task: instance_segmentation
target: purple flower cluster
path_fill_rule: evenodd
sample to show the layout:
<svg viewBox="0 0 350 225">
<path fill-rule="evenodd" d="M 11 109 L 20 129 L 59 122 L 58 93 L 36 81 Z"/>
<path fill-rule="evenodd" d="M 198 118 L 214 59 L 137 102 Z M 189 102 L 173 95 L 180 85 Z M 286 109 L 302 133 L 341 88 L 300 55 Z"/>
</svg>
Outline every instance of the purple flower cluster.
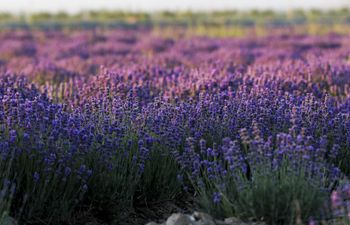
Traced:
<svg viewBox="0 0 350 225">
<path fill-rule="evenodd" d="M 148 165 L 162 162 L 153 160 L 152 153 L 157 150 L 164 157 L 172 157 L 179 164 L 178 180 L 185 183 L 184 174 L 200 185 L 206 182 L 205 178 L 215 181 L 227 176 L 234 178 L 238 184 L 242 174 L 249 180 L 253 173 L 263 167 L 268 171 L 276 171 L 288 161 L 290 170 L 299 171 L 311 180 L 327 180 L 325 187 L 332 189 L 342 175 L 350 175 L 350 167 L 347 162 L 350 158 L 350 66 L 348 59 L 350 52 L 350 37 L 335 35 L 319 37 L 273 34 L 269 37 L 252 37 L 240 39 L 192 37 L 187 39 L 173 39 L 158 37 L 145 31 L 110 30 L 99 33 L 85 30 L 68 32 L 58 31 L 13 31 L 0 34 L 0 73 L 0 168 L 18 185 L 23 185 L 16 194 L 17 205 L 30 193 L 34 193 L 23 205 L 28 204 L 40 195 L 38 190 L 53 187 L 59 196 L 65 194 L 72 209 L 80 202 L 111 197 L 115 204 L 124 194 L 131 203 L 139 181 L 146 178 Z M 212 196 L 213 203 L 219 203 L 223 197 L 216 191 Z M 45 195 L 43 204 L 48 204 L 54 197 Z M 42 216 L 28 209 L 34 218 Z"/>
<path fill-rule="evenodd" d="M 346 223 L 350 220 L 350 186 L 348 182 L 347 183 L 342 185 L 336 190 L 332 192 L 331 197 L 331 203 L 333 216 L 338 219 L 343 219 L 345 224 Z"/>
</svg>

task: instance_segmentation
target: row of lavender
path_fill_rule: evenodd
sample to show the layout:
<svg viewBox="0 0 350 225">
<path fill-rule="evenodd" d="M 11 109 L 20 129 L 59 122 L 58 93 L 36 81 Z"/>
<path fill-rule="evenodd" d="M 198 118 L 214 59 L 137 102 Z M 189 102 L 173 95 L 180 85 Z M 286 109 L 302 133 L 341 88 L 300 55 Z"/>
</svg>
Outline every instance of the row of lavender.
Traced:
<svg viewBox="0 0 350 225">
<path fill-rule="evenodd" d="M 0 209 L 24 223 L 58 223 L 69 220 L 80 212 L 87 212 L 110 221 L 128 217 L 133 208 L 180 197 L 192 193 L 200 207 L 214 215 L 261 219 L 271 224 L 288 224 L 296 221 L 327 220 L 340 217 L 347 213 L 346 178 L 350 173 L 350 99 L 349 74 L 350 37 L 335 35 L 317 37 L 275 34 L 265 38 L 221 39 L 182 37 L 167 38 L 156 36 L 148 31 L 131 31 L 19 32 L 0 33 L 0 72 L 0 122 L 1 184 Z M 333 208 L 325 206 L 332 192 Z"/>
</svg>

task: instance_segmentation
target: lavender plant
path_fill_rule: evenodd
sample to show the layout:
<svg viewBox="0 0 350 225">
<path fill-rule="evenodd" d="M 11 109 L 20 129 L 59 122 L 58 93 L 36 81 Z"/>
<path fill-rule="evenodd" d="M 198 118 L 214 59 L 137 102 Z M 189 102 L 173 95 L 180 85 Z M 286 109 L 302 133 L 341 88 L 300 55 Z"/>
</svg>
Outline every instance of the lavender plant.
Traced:
<svg viewBox="0 0 350 225">
<path fill-rule="evenodd" d="M 282 133 L 278 134 L 275 141 L 270 137 L 266 142 L 261 138 L 259 130 L 254 122 L 254 139 L 249 138 L 246 128 L 240 131 L 240 140 L 232 141 L 228 138 L 224 138 L 222 146 L 215 146 L 207 148 L 204 140 L 200 140 L 199 149 L 196 149 L 190 138 L 187 149 L 182 157 L 192 159 L 187 161 L 181 160 L 186 168 L 192 171 L 189 175 L 193 179 L 200 195 L 199 203 L 206 210 L 220 217 L 238 216 L 244 219 L 252 218 L 265 221 L 269 224 L 295 224 L 297 220 L 307 221 L 311 218 L 318 218 L 327 217 L 325 205 L 329 194 L 341 179 L 340 170 L 328 162 L 324 160 L 326 151 L 324 139 L 320 139 L 320 147 L 315 149 L 311 144 L 310 137 L 306 137 L 301 134 L 294 136 Z"/>
<path fill-rule="evenodd" d="M 225 38 L 191 37 L 185 38 L 163 37 L 142 29 L 131 30 L 111 29 L 98 32 L 87 30 L 71 31 L 17 30 L 0 32 L 0 99 L 0 184 L 11 180 L 11 186 L 4 186 L 0 213 L 6 212 L 23 224 L 59 224 L 69 221 L 82 211 L 109 222 L 120 222 L 137 208 L 176 199 L 183 194 L 192 194 L 204 209 L 219 216 L 253 217 L 271 224 L 289 224 L 298 219 L 305 221 L 328 218 L 329 214 L 324 204 L 345 177 L 350 175 L 349 159 L 350 135 L 349 37 L 342 35 L 309 36 L 273 31 L 269 37 Z"/>
</svg>

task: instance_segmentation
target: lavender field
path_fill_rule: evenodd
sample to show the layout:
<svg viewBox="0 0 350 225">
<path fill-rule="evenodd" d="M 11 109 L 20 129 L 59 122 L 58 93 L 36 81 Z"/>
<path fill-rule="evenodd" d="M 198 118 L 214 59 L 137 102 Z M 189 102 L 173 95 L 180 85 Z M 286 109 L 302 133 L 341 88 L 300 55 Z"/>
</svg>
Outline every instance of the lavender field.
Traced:
<svg viewBox="0 0 350 225">
<path fill-rule="evenodd" d="M 28 29 L 20 28 L 0 31 L 0 221 L 22 224 L 86 224 L 91 221 L 101 224 L 141 224 L 158 219 L 180 209 L 187 211 L 200 210 L 220 219 L 234 216 L 244 221 L 252 219 L 270 224 L 350 224 L 350 184 L 347 179 L 350 174 L 350 37 L 348 33 L 329 33 L 320 35 L 292 32 L 288 30 L 272 29 L 264 35 L 224 36 L 191 35 L 180 29 L 168 29 L 167 33 L 144 28 L 76 29 Z"/>
</svg>

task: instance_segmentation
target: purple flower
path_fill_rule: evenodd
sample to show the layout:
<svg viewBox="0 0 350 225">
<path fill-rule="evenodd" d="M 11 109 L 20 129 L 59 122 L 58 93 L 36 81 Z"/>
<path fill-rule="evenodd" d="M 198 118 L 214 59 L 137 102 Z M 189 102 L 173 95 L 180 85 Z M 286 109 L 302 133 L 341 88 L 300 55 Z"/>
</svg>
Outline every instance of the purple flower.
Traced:
<svg viewBox="0 0 350 225">
<path fill-rule="evenodd" d="M 85 192 L 88 190 L 88 186 L 85 184 L 82 186 L 82 190 Z"/>
<path fill-rule="evenodd" d="M 221 201 L 221 194 L 218 192 L 214 192 L 213 195 L 213 203 L 216 204 L 220 203 Z"/>
<path fill-rule="evenodd" d="M 64 169 L 64 176 L 66 177 L 70 176 L 71 172 L 71 168 L 67 167 Z"/>
<path fill-rule="evenodd" d="M 36 183 L 40 180 L 40 176 L 38 172 L 34 172 L 33 177 L 34 182 Z"/>
<path fill-rule="evenodd" d="M 13 143 L 17 140 L 17 134 L 16 130 L 11 130 L 9 133 L 10 138 L 10 142 Z"/>
</svg>

